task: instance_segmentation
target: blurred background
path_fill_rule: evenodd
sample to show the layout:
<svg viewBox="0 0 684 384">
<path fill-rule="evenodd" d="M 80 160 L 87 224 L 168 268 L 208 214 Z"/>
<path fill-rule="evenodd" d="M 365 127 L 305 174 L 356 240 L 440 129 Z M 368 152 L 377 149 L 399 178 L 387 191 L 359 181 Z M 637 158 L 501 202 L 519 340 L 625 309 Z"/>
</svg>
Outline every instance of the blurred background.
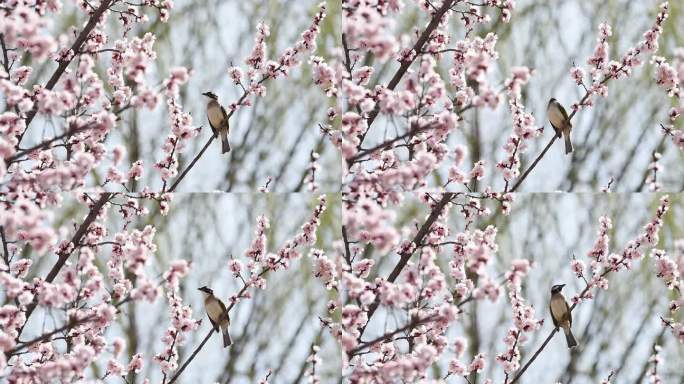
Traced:
<svg viewBox="0 0 684 384">
<path fill-rule="evenodd" d="M 530 82 L 523 88 L 522 101 L 528 111 L 534 114 L 538 126 L 545 125 L 544 135 L 528 142 L 531 148 L 521 157 L 521 173 L 532 162 L 552 137 L 553 131 L 547 121 L 546 109 L 549 98 L 554 97 L 568 109 L 584 95 L 584 90 L 574 82 L 569 73 L 574 64 L 587 68 L 586 60 L 593 52 L 600 22 L 608 22 L 612 27 L 613 35 L 608 41 L 610 45 L 609 58 L 618 60 L 627 50 L 643 39 L 642 34 L 654 24 L 661 1 L 608 0 L 604 1 L 582 0 L 553 1 L 539 0 L 518 0 L 510 23 L 502 23 L 498 18 L 500 12 L 485 8 L 494 21 L 483 25 L 476 25 L 470 36 L 484 36 L 491 31 L 499 35 L 496 47 L 500 58 L 489 68 L 488 81 L 496 91 L 503 91 L 503 81 L 510 76 L 512 67 L 523 65 L 535 70 Z M 674 146 L 671 139 L 665 137 L 658 124 L 667 121 L 672 100 L 654 82 L 654 66 L 649 63 L 651 56 L 644 56 L 645 65 L 635 70 L 632 77 L 608 82 L 608 98 L 594 98 L 595 107 L 579 112 L 573 120 L 573 143 L 576 149 L 571 157 L 565 156 L 560 141 L 556 142 L 518 191 L 543 192 L 558 191 L 597 192 L 613 178 L 612 191 L 649 191 L 646 181 L 648 167 L 654 151 L 660 152 L 662 169 L 657 175 L 663 191 L 684 191 L 684 152 Z M 458 143 L 466 145 L 469 153 L 466 164 L 482 160 L 486 161 L 488 173 L 479 185 L 492 185 L 496 191 L 505 188 L 502 173 L 493 166 L 505 156 L 502 147 L 512 130 L 512 119 L 505 96 L 496 109 L 471 109 L 462 114 L 464 120 L 455 134 L 450 135 L 450 148 Z M 684 46 L 684 24 L 680 23 L 684 9 L 684 2 L 670 1 L 670 17 L 665 23 L 656 54 L 672 60 L 675 48 Z M 405 34 L 405 46 L 415 41 L 416 28 L 422 30 L 427 22 L 427 15 L 417 7 L 407 6 L 395 28 L 395 35 Z M 365 145 L 370 147 L 385 137 L 394 137 L 395 126 L 400 133 L 407 131 L 405 119 L 381 119 L 374 123 L 375 131 Z M 368 59 L 376 71 L 371 83 L 387 84 L 399 65 L 393 59 L 383 63 Z M 451 47 L 466 34 L 462 24 L 455 15 L 449 24 L 452 40 Z M 436 69 L 443 79 L 448 79 L 448 71 L 452 65 L 451 54 L 446 54 Z M 444 166 L 429 181 L 430 186 L 442 185 L 447 178 L 448 166 Z M 453 97 L 453 90 L 449 85 L 446 92 Z M 466 9 L 462 3 L 458 8 Z"/>
<path fill-rule="evenodd" d="M 497 242 L 499 248 L 488 270 L 489 276 L 498 281 L 511 266 L 512 260 L 525 258 L 532 262 L 533 268 L 522 284 L 522 295 L 535 310 L 537 318 L 545 319 L 544 325 L 537 331 L 528 334 L 530 338 L 521 349 L 521 364 L 525 364 L 554 327 L 547 309 L 551 285 L 565 283 L 564 294 L 568 300 L 585 288 L 585 283 L 574 275 L 570 264 L 574 256 L 588 264 L 587 254 L 596 240 L 599 216 L 606 215 L 612 219 L 609 252 L 621 253 L 628 241 L 635 238 L 654 215 L 661 194 L 584 194 L 519 194 L 509 217 L 496 211 L 490 216 L 477 220 L 469 229 L 483 229 L 490 225 L 498 227 Z M 664 383 L 683 383 L 684 377 L 680 364 L 684 356 L 684 347 L 662 323 L 659 317 L 669 318 L 669 302 L 677 297 L 656 275 L 653 258 L 647 257 L 634 264 L 634 269 L 609 275 L 609 290 L 597 292 L 594 300 L 582 302 L 573 312 L 573 331 L 580 345 L 570 352 L 562 335 L 557 334 L 521 378 L 520 383 L 597 383 L 606 378 L 612 370 L 617 370 L 614 383 L 642 383 L 648 380 L 647 371 L 654 344 L 662 345 L 663 364 L 658 369 Z M 459 335 L 468 339 L 468 347 L 462 360 L 467 363 L 479 352 L 486 352 L 487 367 L 481 374 L 470 378 L 471 383 L 482 383 L 485 378 L 492 378 L 496 382 L 504 382 L 502 366 L 495 361 L 496 354 L 504 352 L 503 339 L 512 323 L 510 303 L 505 289 L 495 303 L 485 300 L 465 303 L 459 325 L 449 329 L 449 344 Z M 672 195 L 670 211 L 665 216 L 658 246 L 679 263 L 680 273 L 684 272 L 684 225 L 680 219 L 684 213 L 684 201 L 681 195 Z M 365 338 L 369 339 L 408 323 L 404 311 L 383 311 L 374 316 Z M 426 213 L 425 206 L 412 199 L 396 211 L 395 229 L 415 228 L 415 223 L 423 223 Z M 399 259 L 395 253 L 383 254 L 366 248 L 366 253 L 378 263 L 381 276 L 386 276 Z M 464 219 L 452 209 L 449 224 L 452 236 L 464 229 Z M 441 269 L 447 273 L 453 253 L 451 246 L 447 246 L 437 257 Z M 430 372 L 432 378 L 445 377 L 451 351 Z M 499 203 L 484 203 L 494 211 Z M 447 277 L 450 290 L 454 279 Z M 451 382 L 460 383 L 463 379 L 453 378 Z"/>
<path fill-rule="evenodd" d="M 301 259 L 292 262 L 290 269 L 268 273 L 265 277 L 267 284 L 266 290 L 251 290 L 254 298 L 241 300 L 230 312 L 233 345 L 225 350 L 218 335 L 213 336 L 179 378 L 179 383 L 257 383 L 272 368 L 271 383 L 305 382 L 305 373 L 312 365 L 306 361 L 314 344 L 320 346 L 319 356 L 323 362 L 316 369 L 324 383 L 340 377 L 341 356 L 328 330 L 324 330 L 317 316 L 326 316 L 326 305 L 335 293 L 313 276 L 308 247 L 303 247 Z M 264 215 L 270 219 L 270 227 L 267 231 L 267 252 L 274 252 L 301 230 L 300 226 L 310 218 L 319 196 L 300 194 L 274 194 L 252 195 L 236 194 L 189 194 L 178 196 L 167 216 L 161 216 L 151 202 L 142 204 L 152 212 L 130 224 L 129 229 L 155 225 L 157 251 L 148 262 L 144 273 L 151 279 L 161 276 L 173 260 L 183 259 L 191 262 L 191 270 L 179 285 L 184 304 L 192 306 L 194 319 L 203 319 L 200 329 L 190 333 L 186 344 L 179 348 L 180 366 L 206 335 L 211 326 L 203 310 L 203 295 L 196 289 L 207 284 L 223 302 L 242 288 L 242 283 L 229 272 L 228 263 L 231 256 L 247 264 L 244 253 L 252 239 L 257 216 Z M 145 376 L 153 382 L 162 382 L 161 369 L 151 358 L 162 349 L 161 337 L 171 322 L 168 303 L 165 294 L 161 293 L 154 304 L 143 301 L 126 304 L 114 325 L 107 330 L 106 338 L 110 341 L 119 336 L 126 341 L 127 346 L 119 360 L 126 364 L 134 353 L 143 353 L 144 367 L 140 375 L 127 377 L 130 383 L 140 383 Z M 315 247 L 330 253 L 332 241 L 340 231 L 339 200 L 333 195 L 328 195 L 328 208 L 322 216 Z M 45 311 L 41 309 L 32 317 L 22 339 L 30 339 L 64 324 L 64 313 L 60 310 Z M 85 210 L 72 199 L 65 198 L 63 209 L 54 213 L 52 220 L 55 227 L 81 221 Z M 35 276 L 44 276 L 54 262 L 52 254 L 35 259 L 27 282 Z M 86 370 L 87 378 L 102 378 L 110 353 L 105 354 Z M 105 263 L 111 255 L 111 247 L 104 245 L 95 262 L 106 277 Z M 121 230 L 120 216 L 110 212 L 106 225 L 111 234 Z M 121 377 L 108 377 L 105 382 L 120 383 Z M 111 290 L 111 282 L 105 277 L 104 287 Z M 63 347 L 61 341 L 55 341 L 57 350 Z"/>
<path fill-rule="evenodd" d="M 211 131 L 206 120 L 206 98 L 200 94 L 212 90 L 224 106 L 237 100 L 243 91 L 231 82 L 227 72 L 231 64 L 245 68 L 244 60 L 251 53 L 257 24 L 262 21 L 271 27 L 267 42 L 267 59 L 276 58 L 300 38 L 300 34 L 310 26 L 320 0 L 274 0 L 253 2 L 217 0 L 202 1 L 176 0 L 168 22 L 159 22 L 156 12 L 147 10 L 150 22 L 136 26 L 128 35 L 132 37 L 151 32 L 157 37 L 154 47 L 158 57 L 153 67 L 148 69 L 150 86 L 159 86 L 173 67 L 184 66 L 193 71 L 189 83 L 182 87 L 179 101 L 184 111 L 192 113 L 194 126 L 204 126 L 199 136 L 189 141 L 188 147 L 180 156 L 179 172 L 190 162 L 210 137 Z M 309 167 L 312 150 L 320 154 L 320 168 L 315 177 L 321 191 L 338 191 L 340 187 L 341 161 L 338 154 L 321 133 L 317 123 L 327 123 L 326 110 L 334 104 L 312 82 L 308 56 L 303 56 L 303 65 L 293 70 L 288 77 L 266 82 L 266 96 L 253 101 L 253 107 L 240 109 L 231 119 L 230 143 L 233 149 L 229 155 L 221 155 L 219 143 L 214 142 L 179 186 L 178 192 L 231 191 L 257 191 L 271 176 L 270 191 L 306 191 L 305 176 Z M 147 184 L 158 191 L 162 185 L 159 174 L 151 166 L 163 157 L 160 148 L 171 129 L 165 99 L 161 98 L 155 111 L 136 111 L 132 109 L 122 114 L 122 120 L 107 141 L 108 145 L 123 144 L 128 154 L 123 167 L 143 159 L 146 169 L 141 180 L 133 186 L 137 191 Z M 336 44 L 340 20 L 339 1 L 327 1 L 327 16 L 322 24 L 314 55 L 328 57 Z M 34 144 L 56 132 L 62 132 L 63 121 L 48 121 L 38 118 L 32 125 L 25 144 Z M 54 20 L 52 28 L 55 34 L 67 34 L 70 27 L 84 18 L 81 10 L 75 10 L 75 4 L 66 1 L 62 18 Z M 54 63 L 49 61 L 35 70 L 26 88 L 45 81 L 53 71 Z M 104 55 L 94 69 L 105 79 L 110 55 Z M 109 16 L 109 28 L 117 40 L 121 35 L 120 26 L 115 16 Z M 106 171 L 104 167 L 90 177 L 94 180 L 102 180 Z"/>
</svg>

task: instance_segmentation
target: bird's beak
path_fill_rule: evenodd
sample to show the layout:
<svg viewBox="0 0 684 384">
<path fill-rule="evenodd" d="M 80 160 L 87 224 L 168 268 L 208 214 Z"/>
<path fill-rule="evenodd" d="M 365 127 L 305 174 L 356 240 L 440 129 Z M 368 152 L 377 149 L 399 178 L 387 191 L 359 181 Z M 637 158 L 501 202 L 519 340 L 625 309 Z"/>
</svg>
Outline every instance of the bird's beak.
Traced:
<svg viewBox="0 0 684 384">
<path fill-rule="evenodd" d="M 207 96 L 208 98 L 208 95 L 209 97 L 208 92 L 204 92 L 203 94 L 202 92 L 202 95 Z"/>
<path fill-rule="evenodd" d="M 566 284 L 561 284 L 561 288 L 563 288 L 565 285 Z"/>
</svg>

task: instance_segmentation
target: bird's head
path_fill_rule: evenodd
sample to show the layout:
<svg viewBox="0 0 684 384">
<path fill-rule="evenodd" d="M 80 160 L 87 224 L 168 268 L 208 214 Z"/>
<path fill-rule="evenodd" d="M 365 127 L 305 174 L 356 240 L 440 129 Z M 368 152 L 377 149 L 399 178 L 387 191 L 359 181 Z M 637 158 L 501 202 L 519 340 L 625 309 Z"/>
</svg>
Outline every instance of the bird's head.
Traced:
<svg viewBox="0 0 684 384">
<path fill-rule="evenodd" d="M 203 292 L 208 295 L 213 295 L 213 290 L 207 287 L 208 286 L 204 286 L 197 289 Z"/>
<path fill-rule="evenodd" d="M 552 294 L 560 293 L 562 289 L 565 285 L 566 284 L 559 284 L 552 286 L 551 291 Z"/>
<path fill-rule="evenodd" d="M 201 94 L 211 99 L 216 100 L 218 99 L 217 95 L 210 91 L 208 91 Z"/>
</svg>

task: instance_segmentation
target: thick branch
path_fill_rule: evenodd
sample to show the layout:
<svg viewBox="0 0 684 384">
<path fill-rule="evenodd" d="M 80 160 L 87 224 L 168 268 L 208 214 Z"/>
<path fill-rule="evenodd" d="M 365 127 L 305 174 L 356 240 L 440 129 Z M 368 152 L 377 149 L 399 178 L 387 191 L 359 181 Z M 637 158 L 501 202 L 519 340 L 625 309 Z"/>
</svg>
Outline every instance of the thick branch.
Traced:
<svg viewBox="0 0 684 384">
<path fill-rule="evenodd" d="M 83 238 L 87 233 L 89 227 L 95 220 L 103 206 L 107 203 L 112 195 L 112 193 L 103 193 L 90 209 L 89 213 L 74 235 L 70 241 L 71 247 L 64 247 L 58 254 L 58 260 L 49 272 L 45 280 L 46 282 L 51 283 L 56 277 L 65 264 L 67 260 L 81 242 Z M 37 306 L 37 300 L 34 300 L 27 308 L 25 314 L 26 319 L 19 333 L 21 336 L 21 331 L 28 322 L 31 315 Z"/>
<path fill-rule="evenodd" d="M 510 383 L 513 384 L 517 382 L 522 375 L 528 368 L 550 341 L 553 337 L 558 331 L 558 328 L 554 328 L 544 342 L 540 347 L 516 375 Z"/>
<path fill-rule="evenodd" d="M 0 226 L 0 235 L 2 242 L 3 254 L 3 258 L 9 269 L 10 266 L 10 258 L 4 228 L 3 226 Z"/>
<path fill-rule="evenodd" d="M 456 0 L 446 0 L 436 12 L 427 27 L 420 36 L 412 48 L 416 55 L 411 60 L 402 60 L 400 67 L 391 79 L 387 86 L 387 89 L 394 90 L 413 62 L 419 53 L 423 51 L 423 47 L 427 43 L 430 36 L 437 27 L 446 13 L 451 8 L 455 1 Z M 361 138 L 359 143 L 359 147 L 361 146 L 366 134 L 370 129 L 370 127 L 381 110 L 377 106 L 369 115 L 367 121 L 368 128 Z"/>
<path fill-rule="evenodd" d="M 386 280 L 389 282 L 394 282 L 405 267 L 409 260 L 418 248 L 434 223 L 439 217 L 446 206 L 451 200 L 455 194 L 453 193 L 444 193 L 441 200 L 436 204 L 431 213 L 414 237 L 412 243 L 417 246 L 411 251 L 406 251 L 400 254 L 401 258 Z M 362 330 L 361 334 L 362 334 L 380 304 L 379 299 L 376 299 L 370 306 L 368 310 L 368 320 Z"/>
<path fill-rule="evenodd" d="M 105 12 L 111 5 L 114 0 L 103 0 L 99 7 L 94 11 L 85 27 L 80 33 L 72 45 L 70 51 L 72 55 L 70 59 L 60 60 L 58 67 L 45 85 L 45 89 L 52 90 L 59 80 L 72 60 L 79 54 L 83 45 L 86 41 L 89 35 L 98 23 Z M 19 143 L 37 113 L 37 107 L 33 107 L 35 108 L 27 114 L 26 121 L 26 127 L 19 139 Z"/>
</svg>

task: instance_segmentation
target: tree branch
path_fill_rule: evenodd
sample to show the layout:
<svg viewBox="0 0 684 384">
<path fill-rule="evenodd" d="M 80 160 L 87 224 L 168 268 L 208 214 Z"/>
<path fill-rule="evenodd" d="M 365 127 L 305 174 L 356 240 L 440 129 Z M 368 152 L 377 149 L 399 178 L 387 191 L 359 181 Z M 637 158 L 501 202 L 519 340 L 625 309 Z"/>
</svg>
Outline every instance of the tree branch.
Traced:
<svg viewBox="0 0 684 384">
<path fill-rule="evenodd" d="M 434 320 L 437 316 L 430 316 L 425 318 L 409 322 L 408 324 L 402 327 L 388 333 L 386 333 L 376 338 L 369 341 L 360 343 L 357 347 L 348 352 L 348 356 L 353 356 L 360 352 L 363 349 L 371 346 L 379 342 L 385 341 L 391 339 L 394 335 L 398 334 L 407 330 L 411 330 L 417 326 L 427 323 Z"/>
<path fill-rule="evenodd" d="M 26 149 L 20 151 L 4 160 L 8 165 L 16 161 L 21 157 L 30 153 L 36 150 L 45 149 L 49 147 L 53 142 L 60 140 L 64 138 L 72 135 L 92 128 L 89 123 L 88 125 L 82 127 L 69 130 L 67 132 L 44 141 Z"/>
<path fill-rule="evenodd" d="M 21 342 L 12 349 L 5 352 L 6 358 L 8 359 L 22 349 L 26 348 L 34 344 L 48 340 L 52 336 L 62 331 L 67 330 L 76 326 L 96 319 L 98 317 L 94 315 L 90 315 L 85 317 L 81 319 L 70 321 L 62 327 L 58 328 L 34 338 L 30 340 L 25 342 Z M 128 295 L 126 298 L 115 304 L 117 308 L 128 302 L 132 300 L 132 296 Z"/>
<path fill-rule="evenodd" d="M 551 139 L 546 146 L 533 162 L 524 172 L 512 187 L 511 186 L 510 192 L 515 192 L 520 185 L 526 178 L 536 166 L 539 162 L 545 155 L 551 147 L 558 137 L 555 133 Z"/>
</svg>

